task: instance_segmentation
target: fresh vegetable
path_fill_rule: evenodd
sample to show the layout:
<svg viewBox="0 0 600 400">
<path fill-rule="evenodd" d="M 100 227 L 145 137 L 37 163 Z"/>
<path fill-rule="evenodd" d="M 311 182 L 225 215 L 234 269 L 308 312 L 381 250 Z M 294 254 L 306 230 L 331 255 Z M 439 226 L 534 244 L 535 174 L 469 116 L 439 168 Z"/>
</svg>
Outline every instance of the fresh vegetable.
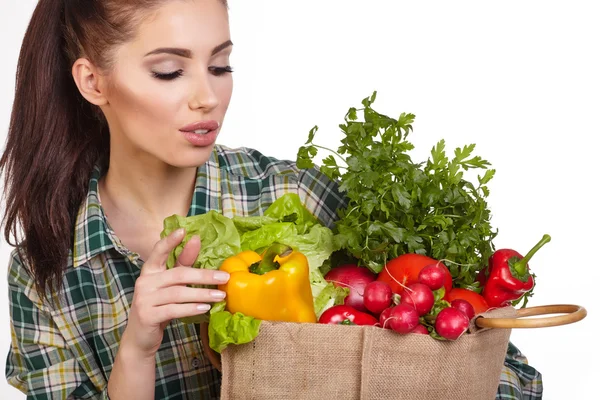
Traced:
<svg viewBox="0 0 600 400">
<path fill-rule="evenodd" d="M 349 288 L 349 295 L 344 299 L 344 304 L 363 312 L 367 310 L 364 304 L 364 291 L 367 284 L 375 280 L 377 276 L 367 268 L 354 265 L 345 265 L 333 268 L 325 275 L 325 280 L 332 283 L 336 286 Z"/>
<path fill-rule="evenodd" d="M 368 311 L 372 312 L 374 314 L 379 314 L 391 305 L 393 293 L 389 285 L 384 282 L 378 281 L 374 281 L 366 284 L 364 291 L 364 304 Z"/>
<path fill-rule="evenodd" d="M 414 307 L 406 304 L 401 304 L 391 308 L 389 315 L 384 321 L 383 327 L 389 328 L 399 333 L 403 334 L 408 333 L 415 329 L 419 324 L 419 316 Z"/>
<path fill-rule="evenodd" d="M 181 243 L 170 253 L 167 262 L 167 269 L 173 268 L 185 245 L 195 235 L 200 236 L 202 244 L 201 250 L 193 266 L 195 268 L 218 269 L 223 260 L 238 253 L 241 249 L 240 240 L 240 236 L 236 228 L 232 219 L 226 217 L 211 209 L 207 213 L 194 216 L 186 217 L 175 215 L 166 218 L 163 222 L 163 230 L 160 235 L 162 239 L 177 229 L 181 228 L 185 228 L 185 236 Z"/>
<path fill-rule="evenodd" d="M 422 334 L 428 335 L 429 333 L 428 329 L 423 325 L 420 324 L 416 327 L 409 333 L 413 333 Z"/>
<path fill-rule="evenodd" d="M 465 314 L 456 308 L 448 307 L 440 311 L 436 319 L 435 326 L 435 330 L 442 338 L 450 340 L 456 340 L 467 331 L 469 324 L 469 319 Z"/>
<path fill-rule="evenodd" d="M 246 251 L 226 259 L 222 264 L 220 270 L 230 273 L 230 280 L 225 284 L 218 287 L 226 293 L 226 309 L 233 314 L 237 312 L 263 320 L 298 322 L 316 322 L 317 318 L 314 309 L 309 277 L 309 268 L 306 256 L 290 247 L 276 243 L 269 247 L 262 257 L 257 253 L 252 251 Z"/>
<path fill-rule="evenodd" d="M 233 221 L 240 234 L 241 249 L 261 252 L 275 242 L 287 245 L 307 256 L 310 272 L 311 287 L 317 316 L 325 309 L 335 304 L 341 304 L 348 293 L 348 288 L 336 287 L 325 280 L 323 270 L 327 269 L 331 254 L 339 249 L 339 243 L 335 240 L 332 230 L 322 225 L 318 221 L 304 206 L 298 195 L 294 193 L 286 193 L 273 202 L 266 210 L 263 216 L 233 217 Z"/>
<path fill-rule="evenodd" d="M 440 311 L 446 308 L 450 307 L 450 303 L 445 300 L 445 288 L 441 286 L 441 288 L 432 292 L 434 297 L 434 302 L 432 307 L 430 311 L 425 314 L 420 316 L 420 323 L 428 328 L 431 336 L 436 339 L 444 339 L 436 333 L 435 328 L 435 322 L 438 315 Z"/>
<path fill-rule="evenodd" d="M 340 189 L 348 198 L 348 205 L 340 211 L 340 219 L 336 225 L 337 237 L 345 251 L 374 272 L 379 273 L 389 261 L 403 254 L 414 253 L 426 255 L 435 259 L 453 261 L 449 266 L 456 287 L 477 289 L 476 276 L 493 252 L 492 239 L 497 235 L 490 223 L 491 214 L 486 201 L 489 191 L 487 185 L 495 173 L 489 162 L 473 154 L 475 144 L 454 149 L 454 157 L 447 158 L 444 139 L 432 147 L 430 158 L 424 162 L 414 162 L 408 153 L 415 147 L 406 139 L 413 128 L 414 114 L 403 113 L 395 119 L 375 111 L 372 106 L 376 98 L 376 91 L 371 96 L 364 99 L 360 109 L 353 107 L 349 109 L 340 128 L 345 135 L 336 151 L 319 145 L 314 141 L 318 126 L 310 130 L 306 144 L 297 151 L 297 165 L 301 168 L 315 167 L 313 160 L 321 148 L 332 153 L 324 159 L 319 169 L 329 177 L 341 182 Z M 485 170 L 475 183 L 467 181 L 463 175 L 466 170 Z M 405 285 L 416 282 L 419 268 L 412 276 L 413 282 L 400 282 Z M 398 294 L 398 288 L 391 287 Z"/>
<path fill-rule="evenodd" d="M 482 313 L 488 310 L 490 307 L 487 302 L 483 296 L 473 291 L 466 289 L 458 288 L 454 288 L 447 294 L 446 298 L 450 303 L 456 299 L 460 299 L 465 300 L 470 303 L 474 310 L 476 314 Z"/>
<path fill-rule="evenodd" d="M 255 318 L 250 316 L 246 316 L 239 312 L 233 314 L 225 310 L 225 300 L 213 305 L 210 312 L 210 322 L 208 326 L 209 346 L 214 350 L 219 353 L 230 344 L 242 344 L 249 343 L 257 337 L 261 323 L 261 320 Z"/>
<path fill-rule="evenodd" d="M 431 289 L 427 286 L 421 283 L 415 283 L 410 285 L 402 292 L 400 304 L 406 304 L 415 308 L 419 316 L 429 313 L 433 306 L 435 301 L 434 295 Z"/>
<path fill-rule="evenodd" d="M 321 270 L 325 268 L 333 252 L 340 250 L 340 244 L 335 240 L 333 231 L 322 225 L 304 206 L 299 196 L 295 193 L 286 193 L 272 203 L 261 216 L 235 216 L 231 218 L 226 217 L 213 210 L 201 215 L 185 217 L 173 215 L 165 219 L 161 238 L 179 228 L 187 230 L 184 239 L 169 255 L 166 266 L 171 269 L 183 248 L 192 236 L 197 235 L 201 238 L 202 248 L 193 268 L 217 269 L 225 259 L 246 250 L 262 252 L 275 241 L 289 246 L 305 255 L 307 259 L 310 272 L 310 280 L 315 312 L 318 316 L 326 308 L 336 304 L 341 304 L 348 293 L 348 288 L 336 287 L 325 280 Z M 180 319 L 185 323 L 200 323 L 208 320 L 207 313 L 198 316 Z"/>
<path fill-rule="evenodd" d="M 450 274 L 446 267 L 439 263 L 435 263 L 437 264 L 432 264 L 425 267 L 419 272 L 418 279 L 419 282 L 428 286 L 432 290 L 437 290 L 444 286 L 447 278 Z"/>
<path fill-rule="evenodd" d="M 469 321 L 474 318 L 475 315 L 475 311 L 473 307 L 468 301 L 461 299 L 456 299 L 451 302 L 451 307 L 455 308 L 458 310 L 462 312 L 468 317 Z"/>
<path fill-rule="evenodd" d="M 440 268 L 445 269 L 446 273 L 444 281 L 444 286 L 447 293 L 452 287 L 452 277 L 447 268 L 436 260 L 423 255 L 410 253 L 411 254 L 404 254 L 393 259 L 388 262 L 385 267 L 378 275 L 377 280 L 387 283 L 392 289 L 393 293 L 401 294 L 406 287 L 414 283 L 419 283 L 419 273 L 426 267 L 432 264 L 439 264 Z"/>
<path fill-rule="evenodd" d="M 395 305 L 387 308 L 383 310 L 379 316 L 379 324 L 382 328 L 391 329 L 388 324 L 386 324 L 390 316 L 392 310 L 395 306 Z"/>
<path fill-rule="evenodd" d="M 367 325 L 375 325 L 378 323 L 378 319 L 367 313 L 359 311 L 352 307 L 345 305 L 336 305 L 324 311 L 319 319 L 319 323 L 326 324 L 344 324 Z"/>
<path fill-rule="evenodd" d="M 544 244 L 548 243 L 552 238 L 548 235 L 544 235 L 540 241 L 523 257 L 517 251 L 510 249 L 501 249 L 494 252 L 489 263 L 489 274 L 483 291 L 483 295 L 490 307 L 502 307 L 511 305 L 514 302 L 524 298 L 524 307 L 527 303 L 527 298 L 535 285 L 534 276 L 530 273 L 528 263 L 531 258 Z"/>
</svg>

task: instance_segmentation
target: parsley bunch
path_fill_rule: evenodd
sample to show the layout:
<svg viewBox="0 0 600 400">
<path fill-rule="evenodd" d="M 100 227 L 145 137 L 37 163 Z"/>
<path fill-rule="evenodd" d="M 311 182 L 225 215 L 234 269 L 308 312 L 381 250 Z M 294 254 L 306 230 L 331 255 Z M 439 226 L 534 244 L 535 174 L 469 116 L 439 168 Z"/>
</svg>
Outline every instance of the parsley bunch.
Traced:
<svg viewBox="0 0 600 400">
<path fill-rule="evenodd" d="M 380 272 L 387 261 L 405 253 L 420 253 L 439 260 L 444 259 L 454 279 L 454 286 L 480 291 L 476 278 L 477 272 L 485 268 L 494 249 L 492 241 L 497 234 L 490 224 L 491 214 L 486 201 L 489 191 L 486 185 L 494 176 L 495 170 L 489 169 L 490 163 L 478 156 L 473 156 L 474 144 L 455 149 L 453 159 L 448 159 L 445 150 L 445 140 L 441 140 L 432 148 L 430 158 L 425 162 L 415 163 L 408 153 L 415 147 L 407 140 L 415 118 L 414 114 L 402 113 L 397 119 L 378 113 L 372 107 L 377 91 L 362 101 L 363 108 L 350 108 L 340 126 L 345 135 L 337 152 L 313 143 L 318 127 L 311 128 L 306 144 L 297 151 L 297 164 L 299 168 L 315 167 L 313 160 L 321 148 L 333 153 L 324 159 L 319 169 L 331 179 L 340 181 L 340 190 L 347 196 L 348 206 L 339 210 L 340 218 L 336 225 L 336 237 L 347 254 L 356 258 L 359 265 L 364 265 L 376 273 Z M 476 185 L 464 179 L 463 173 L 470 169 L 485 170 Z"/>
</svg>

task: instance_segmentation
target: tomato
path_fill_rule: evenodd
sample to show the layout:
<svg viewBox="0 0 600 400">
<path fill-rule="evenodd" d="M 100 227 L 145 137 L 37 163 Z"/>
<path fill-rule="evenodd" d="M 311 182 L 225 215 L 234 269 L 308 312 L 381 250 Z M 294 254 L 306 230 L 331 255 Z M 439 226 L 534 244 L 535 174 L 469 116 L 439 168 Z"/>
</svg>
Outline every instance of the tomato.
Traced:
<svg viewBox="0 0 600 400">
<path fill-rule="evenodd" d="M 413 253 L 408 253 L 399 256 L 389 261 L 384 268 L 379 274 L 377 280 L 388 283 L 394 293 L 401 294 L 405 287 L 419 282 L 418 278 L 421 270 L 427 266 L 433 264 L 437 264 L 438 260 L 422 255 Z M 452 278 L 450 273 L 444 263 L 439 264 L 446 270 L 447 274 L 444 285 L 447 294 L 452 288 Z"/>
<path fill-rule="evenodd" d="M 461 299 L 465 300 L 471 304 L 475 310 L 475 314 L 482 313 L 486 311 L 490 308 L 483 296 L 477 293 L 467 289 L 461 288 L 453 288 L 448 294 L 446 299 L 450 302 L 457 299 Z"/>
</svg>

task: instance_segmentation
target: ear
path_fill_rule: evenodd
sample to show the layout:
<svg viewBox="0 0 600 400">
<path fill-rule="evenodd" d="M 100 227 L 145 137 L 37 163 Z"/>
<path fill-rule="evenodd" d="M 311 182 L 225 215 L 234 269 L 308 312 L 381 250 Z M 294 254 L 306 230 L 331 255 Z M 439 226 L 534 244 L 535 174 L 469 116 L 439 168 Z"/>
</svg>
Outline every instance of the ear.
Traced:
<svg viewBox="0 0 600 400">
<path fill-rule="evenodd" d="M 80 58 L 75 61 L 72 67 L 72 73 L 74 81 L 83 97 L 92 104 L 99 106 L 107 104 L 107 100 L 105 92 L 106 88 L 106 77 L 100 73 L 99 69 L 86 58 Z"/>
</svg>

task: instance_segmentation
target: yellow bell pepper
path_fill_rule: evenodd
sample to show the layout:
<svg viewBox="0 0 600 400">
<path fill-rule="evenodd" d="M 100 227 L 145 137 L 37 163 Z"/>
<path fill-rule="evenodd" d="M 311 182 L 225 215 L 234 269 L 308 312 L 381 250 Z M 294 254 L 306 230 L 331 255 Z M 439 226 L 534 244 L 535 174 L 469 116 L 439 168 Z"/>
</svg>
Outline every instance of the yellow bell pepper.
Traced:
<svg viewBox="0 0 600 400">
<path fill-rule="evenodd" d="M 230 280 L 224 285 L 219 285 L 219 289 L 226 293 L 226 309 L 232 313 L 239 312 L 252 317 L 263 320 L 294 322 L 309 322 L 316 323 L 317 319 L 315 314 L 309 276 L 308 259 L 301 253 L 293 250 L 288 246 L 276 243 L 268 248 L 262 256 L 253 251 L 244 251 L 225 260 L 219 269 L 230 274 Z"/>
</svg>

